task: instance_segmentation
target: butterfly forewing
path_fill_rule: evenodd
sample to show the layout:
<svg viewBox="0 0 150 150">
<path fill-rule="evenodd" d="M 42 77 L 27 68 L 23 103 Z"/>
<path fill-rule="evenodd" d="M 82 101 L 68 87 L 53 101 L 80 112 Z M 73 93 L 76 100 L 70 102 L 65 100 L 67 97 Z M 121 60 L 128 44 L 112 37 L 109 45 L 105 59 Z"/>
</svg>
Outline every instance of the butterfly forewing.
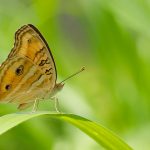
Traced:
<svg viewBox="0 0 150 150">
<path fill-rule="evenodd" d="M 10 57 L 17 55 L 22 55 L 28 58 L 42 70 L 47 74 L 50 74 L 50 72 L 54 72 L 55 74 L 55 82 L 56 80 L 56 69 L 54 60 L 50 50 L 47 43 L 39 31 L 32 25 L 25 25 L 16 32 L 15 37 L 15 42 L 14 47 L 9 56 Z"/>
<path fill-rule="evenodd" d="M 45 96 L 48 92 L 51 92 L 55 85 L 57 76 L 56 71 L 55 63 L 52 55 L 47 43 L 46 42 L 43 37 L 37 29 L 32 25 L 25 25 L 18 30 L 15 35 L 15 41 L 14 48 L 13 48 L 5 62 L 1 65 L 0 70 L 0 101 L 3 102 L 15 102 L 21 104 L 31 103 L 31 102 L 35 100 L 35 98 L 41 98 Z"/>
</svg>

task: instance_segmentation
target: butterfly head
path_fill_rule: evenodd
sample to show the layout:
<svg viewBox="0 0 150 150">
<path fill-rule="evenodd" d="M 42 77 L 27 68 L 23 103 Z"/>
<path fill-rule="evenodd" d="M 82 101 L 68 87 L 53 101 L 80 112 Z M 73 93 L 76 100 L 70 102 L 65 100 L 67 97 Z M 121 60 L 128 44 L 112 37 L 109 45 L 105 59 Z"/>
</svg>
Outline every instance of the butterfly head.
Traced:
<svg viewBox="0 0 150 150">
<path fill-rule="evenodd" d="M 61 91 L 64 86 L 65 83 L 57 83 L 55 86 L 55 88 L 57 92 Z"/>
<path fill-rule="evenodd" d="M 52 91 L 51 96 L 52 97 L 57 94 L 57 93 L 63 89 L 65 83 L 64 82 L 69 79 L 73 77 L 81 72 L 85 70 L 85 67 L 82 67 L 80 70 L 68 77 L 59 83 L 56 83 Z"/>
<path fill-rule="evenodd" d="M 52 92 L 51 94 L 51 97 L 55 96 L 58 92 L 62 90 L 64 86 L 64 83 L 59 83 L 55 84 L 55 87 L 54 87 Z"/>
</svg>

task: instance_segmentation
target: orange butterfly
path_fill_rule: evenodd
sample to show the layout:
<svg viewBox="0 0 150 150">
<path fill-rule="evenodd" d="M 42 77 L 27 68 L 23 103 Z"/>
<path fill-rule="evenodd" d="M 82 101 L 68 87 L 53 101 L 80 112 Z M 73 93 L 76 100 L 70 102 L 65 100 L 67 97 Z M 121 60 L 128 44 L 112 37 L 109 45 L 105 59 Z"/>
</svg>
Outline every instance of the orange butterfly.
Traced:
<svg viewBox="0 0 150 150">
<path fill-rule="evenodd" d="M 9 103 L 14 103 L 18 104 L 18 109 L 24 109 L 34 104 L 33 110 L 36 110 L 38 102 L 43 99 L 47 98 L 51 98 L 55 96 L 55 94 L 63 88 L 65 80 L 57 84 L 56 81 L 57 77 L 57 73 L 55 63 L 52 54 L 48 45 L 46 41 L 36 27 L 30 24 L 22 26 L 16 33 L 15 36 L 15 41 L 14 46 L 7 58 L 0 67 L 0 102 Z M 75 75 L 84 70 L 83 67 L 81 70 L 67 78 L 67 79 Z M 54 100 L 58 103 L 57 99 Z M 56 109 L 58 111 L 57 106 Z"/>
</svg>

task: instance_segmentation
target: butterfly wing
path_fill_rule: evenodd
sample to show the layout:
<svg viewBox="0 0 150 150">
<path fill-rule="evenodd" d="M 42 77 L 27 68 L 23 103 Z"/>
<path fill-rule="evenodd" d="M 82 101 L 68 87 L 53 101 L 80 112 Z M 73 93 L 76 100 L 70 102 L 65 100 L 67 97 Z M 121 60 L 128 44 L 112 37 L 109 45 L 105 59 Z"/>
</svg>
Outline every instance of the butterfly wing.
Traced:
<svg viewBox="0 0 150 150">
<path fill-rule="evenodd" d="M 28 58 L 43 71 L 46 73 L 44 74 L 51 74 L 52 71 L 55 76 L 54 75 L 54 79 L 56 82 L 57 75 L 55 63 L 51 52 L 49 47 L 46 41 L 42 35 L 37 28 L 30 24 L 29 24 L 22 27 L 16 32 L 15 37 L 15 42 L 14 47 L 8 57 L 12 57 L 18 55 L 22 55 Z"/>
<path fill-rule="evenodd" d="M 15 42 L 14 46 L 5 62 L 1 65 L 0 70 L 0 101 L 3 102 L 16 102 L 20 104 L 33 102 L 32 101 L 36 98 L 40 98 L 44 97 L 47 93 L 51 92 L 54 87 L 56 83 L 57 74 L 54 60 L 50 50 L 47 43 L 44 39 L 43 37 L 37 29 L 32 25 L 25 25 L 18 30 L 15 35 Z"/>
</svg>

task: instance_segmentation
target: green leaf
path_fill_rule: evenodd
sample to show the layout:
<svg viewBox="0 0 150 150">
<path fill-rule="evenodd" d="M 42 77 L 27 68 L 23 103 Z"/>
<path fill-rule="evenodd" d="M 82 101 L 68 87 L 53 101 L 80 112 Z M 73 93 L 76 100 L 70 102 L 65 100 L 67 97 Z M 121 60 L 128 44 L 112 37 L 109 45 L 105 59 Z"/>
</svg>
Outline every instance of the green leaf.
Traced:
<svg viewBox="0 0 150 150">
<path fill-rule="evenodd" d="M 17 113 L 5 115 L 1 117 L 0 118 L 0 134 L 2 134 L 21 123 L 32 118 L 43 115 L 49 115 L 49 117 L 53 118 L 60 119 L 69 123 L 75 126 L 91 137 L 97 142 L 104 147 L 111 150 L 133 150 L 129 146 L 113 133 L 109 130 L 100 125 L 97 124 L 89 120 L 79 116 L 72 114 L 60 114 L 54 113 L 47 111 L 40 111 L 33 113 L 26 113 L 28 112 L 22 113 Z"/>
</svg>

